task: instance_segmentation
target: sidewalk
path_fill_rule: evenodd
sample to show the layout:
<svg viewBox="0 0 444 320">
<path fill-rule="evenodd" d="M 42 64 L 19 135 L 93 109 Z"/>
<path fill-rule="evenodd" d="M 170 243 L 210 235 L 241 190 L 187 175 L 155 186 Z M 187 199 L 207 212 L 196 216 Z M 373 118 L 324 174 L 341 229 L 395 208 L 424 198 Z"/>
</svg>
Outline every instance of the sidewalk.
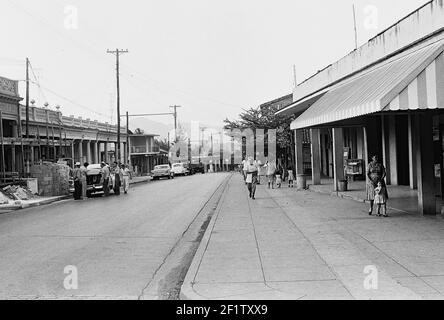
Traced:
<svg viewBox="0 0 444 320">
<path fill-rule="evenodd" d="M 65 195 L 67 196 L 44 197 L 38 198 L 40 199 L 26 200 L 18 201 L 17 204 L 10 204 L 0 205 L 0 214 L 22 209 L 39 206 L 48 204 L 63 200 L 70 199 L 72 198 L 72 195 Z M 151 177 L 147 176 L 141 177 L 135 177 L 130 181 L 130 185 L 134 185 L 143 183 L 151 181 Z"/>
<path fill-rule="evenodd" d="M 259 185 L 255 201 L 250 200 L 240 175 L 234 175 L 209 225 L 184 281 L 181 294 L 181 299 L 364 299 L 444 299 L 444 249 L 444 222 L 437 218 L 424 218 L 389 209 L 390 218 L 368 217 L 366 204 L 308 191 L 299 192 L 287 188 L 271 190 Z M 378 290 L 369 290 L 364 288 L 365 266 L 375 266 L 378 271 Z"/>
</svg>

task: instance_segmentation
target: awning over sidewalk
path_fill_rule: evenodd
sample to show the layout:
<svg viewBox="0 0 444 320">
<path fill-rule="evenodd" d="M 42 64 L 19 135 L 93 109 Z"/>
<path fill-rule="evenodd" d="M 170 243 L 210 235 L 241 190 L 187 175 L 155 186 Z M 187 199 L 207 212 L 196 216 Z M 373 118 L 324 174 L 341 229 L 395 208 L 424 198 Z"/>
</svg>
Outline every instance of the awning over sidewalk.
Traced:
<svg viewBox="0 0 444 320">
<path fill-rule="evenodd" d="M 334 86 L 290 125 L 292 130 L 305 128 L 352 118 L 382 111 L 395 110 L 444 108 L 444 39 L 424 47 L 396 56 Z"/>
</svg>

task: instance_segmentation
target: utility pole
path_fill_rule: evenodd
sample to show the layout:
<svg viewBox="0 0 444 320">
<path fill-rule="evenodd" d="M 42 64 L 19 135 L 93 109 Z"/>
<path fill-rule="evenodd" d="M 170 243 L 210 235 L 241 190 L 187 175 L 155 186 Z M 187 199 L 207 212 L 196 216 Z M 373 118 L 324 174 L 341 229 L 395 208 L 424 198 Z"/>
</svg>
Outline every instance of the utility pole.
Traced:
<svg viewBox="0 0 444 320">
<path fill-rule="evenodd" d="M 353 3 L 353 13 L 354 27 L 355 43 L 355 49 L 359 48 L 358 47 L 358 39 L 357 30 L 356 19 L 355 6 Z"/>
<path fill-rule="evenodd" d="M 127 110 L 126 115 L 126 151 L 126 155 L 125 164 L 130 165 L 131 163 L 130 158 L 130 154 L 129 137 L 129 114 Z"/>
<path fill-rule="evenodd" d="M 115 54 L 116 58 L 116 69 L 117 91 L 117 144 L 116 157 L 116 161 L 119 162 L 121 158 L 120 133 L 121 135 L 120 128 L 120 74 L 119 57 L 121 54 L 130 52 L 127 50 L 122 50 L 116 49 L 115 51 L 107 50 L 107 53 Z"/>
<path fill-rule="evenodd" d="M 25 106 L 26 116 L 25 127 L 26 139 L 29 139 L 29 60 L 30 59 L 26 58 L 26 95 Z M 26 168 L 26 174 L 25 172 L 26 177 L 29 177 L 29 157 L 28 152 L 31 151 L 27 147 L 24 153 L 22 148 L 22 153 L 23 151 L 25 157 L 24 161 Z M 23 139 L 21 139 L 22 145 L 23 147 Z M 15 152 L 15 149 L 12 151 Z M 20 114 L 20 110 L 19 108 L 19 112 Z"/>
<path fill-rule="evenodd" d="M 26 138 L 29 139 L 29 60 L 30 59 L 26 58 L 26 103 Z"/>
<path fill-rule="evenodd" d="M 177 108 L 181 108 L 181 106 L 176 106 L 177 105 L 169 107 L 174 109 L 173 116 L 174 114 L 174 118 L 175 134 L 175 144 L 177 141 Z"/>
</svg>

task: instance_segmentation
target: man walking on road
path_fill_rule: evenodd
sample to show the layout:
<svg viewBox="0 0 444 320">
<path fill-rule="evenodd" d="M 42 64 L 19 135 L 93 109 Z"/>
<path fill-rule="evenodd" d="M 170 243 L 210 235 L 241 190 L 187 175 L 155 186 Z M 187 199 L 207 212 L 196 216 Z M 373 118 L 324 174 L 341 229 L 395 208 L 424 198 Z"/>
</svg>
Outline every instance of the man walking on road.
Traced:
<svg viewBox="0 0 444 320">
<path fill-rule="evenodd" d="M 103 185 L 103 189 L 105 196 L 109 196 L 109 183 L 110 171 L 107 165 L 103 162 L 101 163 L 102 173 Z"/>
<path fill-rule="evenodd" d="M 129 189 L 129 183 L 131 176 L 131 172 L 129 168 L 130 167 L 126 165 L 122 165 L 123 184 L 124 193 L 127 194 Z"/>
</svg>

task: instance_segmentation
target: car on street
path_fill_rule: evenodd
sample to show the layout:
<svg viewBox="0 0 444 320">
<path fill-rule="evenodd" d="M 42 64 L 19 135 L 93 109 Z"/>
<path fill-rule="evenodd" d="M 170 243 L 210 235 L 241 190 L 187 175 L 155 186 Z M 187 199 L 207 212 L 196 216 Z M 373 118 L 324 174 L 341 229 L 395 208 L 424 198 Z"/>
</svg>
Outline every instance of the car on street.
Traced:
<svg viewBox="0 0 444 320">
<path fill-rule="evenodd" d="M 201 173 L 204 174 L 205 172 L 205 168 L 203 164 L 201 163 L 197 163 L 199 164 L 189 164 L 189 170 L 191 174 Z"/>
<path fill-rule="evenodd" d="M 90 164 L 87 168 L 87 196 L 89 197 L 94 194 L 99 193 L 103 193 L 103 184 L 101 166 L 100 164 Z"/>
<path fill-rule="evenodd" d="M 187 167 L 182 163 L 174 163 L 172 166 L 172 172 L 173 172 L 175 176 L 181 175 L 186 176 L 190 174 L 190 173 Z"/>
<path fill-rule="evenodd" d="M 165 165 L 161 165 L 155 166 L 151 173 L 152 173 L 152 176 L 153 180 L 158 180 L 161 178 L 175 179 L 174 178 L 174 173 L 171 169 L 171 167 L 167 164 L 163 164 Z"/>
</svg>

